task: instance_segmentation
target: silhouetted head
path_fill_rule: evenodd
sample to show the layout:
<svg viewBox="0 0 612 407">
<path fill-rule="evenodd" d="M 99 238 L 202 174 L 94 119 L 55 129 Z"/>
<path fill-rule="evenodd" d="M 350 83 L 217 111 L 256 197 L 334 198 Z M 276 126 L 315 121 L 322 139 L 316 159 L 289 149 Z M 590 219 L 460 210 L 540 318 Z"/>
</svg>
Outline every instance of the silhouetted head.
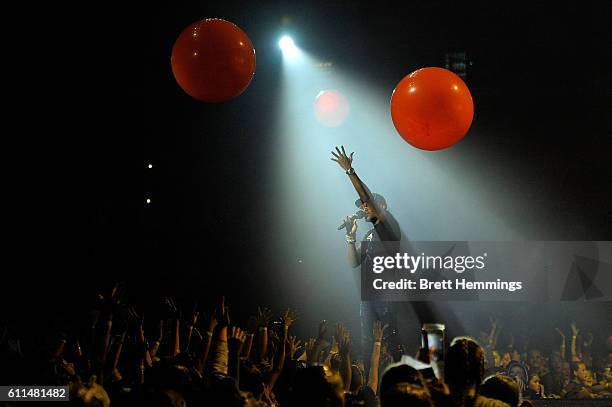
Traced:
<svg viewBox="0 0 612 407">
<path fill-rule="evenodd" d="M 358 393 L 362 389 L 365 384 L 365 375 L 363 371 L 359 365 L 353 364 L 351 368 L 351 376 L 350 391 L 353 393 Z"/>
<path fill-rule="evenodd" d="M 467 337 L 457 337 L 452 342 L 446 354 L 445 367 L 445 381 L 453 394 L 464 394 L 472 387 L 477 391 L 480 384 L 484 376 L 484 350 L 474 339 Z"/>
<path fill-rule="evenodd" d="M 433 406 L 429 392 L 421 374 L 414 368 L 405 364 L 396 364 L 388 367 L 383 375 L 380 386 L 380 398 L 382 407 L 408 406 L 425 407 L 429 407 Z"/>
<path fill-rule="evenodd" d="M 508 376 L 498 375 L 493 375 L 484 380 L 480 388 L 479 392 L 482 396 L 501 401 L 507 404 L 511 407 L 518 407 L 519 403 L 519 388 L 517 382 Z"/>
<path fill-rule="evenodd" d="M 322 407 L 342 407 L 344 403 L 342 380 L 338 374 L 334 374 L 328 370 L 326 371 L 323 366 L 314 366 L 299 370 L 296 374 L 293 387 L 291 392 L 289 405 L 299 407 L 321 406 Z"/>
<path fill-rule="evenodd" d="M 529 378 L 529 374 L 525 365 L 521 363 L 516 361 L 512 361 L 507 368 L 507 375 L 516 381 L 519 387 L 519 391 L 522 392 L 526 390 L 528 383 Z"/>
</svg>

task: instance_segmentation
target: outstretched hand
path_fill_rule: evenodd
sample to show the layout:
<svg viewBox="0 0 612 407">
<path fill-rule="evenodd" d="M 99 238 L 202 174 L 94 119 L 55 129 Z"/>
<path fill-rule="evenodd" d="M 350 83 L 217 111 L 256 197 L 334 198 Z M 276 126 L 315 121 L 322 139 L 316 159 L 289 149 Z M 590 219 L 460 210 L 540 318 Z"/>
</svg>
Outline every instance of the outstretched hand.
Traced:
<svg viewBox="0 0 612 407">
<path fill-rule="evenodd" d="M 577 326 L 575 322 L 571 322 L 570 327 L 572 332 L 572 336 L 577 336 L 580 331 Z"/>
<path fill-rule="evenodd" d="M 349 332 L 340 322 L 336 326 L 336 332 L 335 337 L 338 344 L 338 350 L 341 355 L 348 355 L 350 352 L 350 337 Z"/>
<path fill-rule="evenodd" d="M 127 310 L 128 314 L 128 322 L 134 326 L 136 337 L 140 343 L 145 343 L 144 324 L 144 312 L 140 316 L 134 307 L 130 306 Z"/>
<path fill-rule="evenodd" d="M 229 307 L 225 303 L 225 297 L 222 297 L 219 305 L 215 311 L 215 318 L 218 324 L 218 328 L 222 328 L 230 326 Z"/>
<path fill-rule="evenodd" d="M 555 328 L 555 329 L 560 336 L 564 339 L 565 339 L 565 335 L 559 328 Z"/>
<path fill-rule="evenodd" d="M 125 290 L 123 282 L 117 282 L 113 287 L 106 295 L 99 293 L 97 297 L 98 305 L 98 309 L 109 313 L 113 313 L 117 311 L 117 309 L 121 303 L 123 292 Z"/>
<path fill-rule="evenodd" d="M 291 309 L 287 309 L 282 316 L 281 319 L 283 326 L 289 328 L 297 319 L 297 313 Z"/>
<path fill-rule="evenodd" d="M 347 171 L 352 168 L 352 164 L 354 152 L 349 155 L 347 155 L 343 146 L 341 146 L 341 150 L 337 147 L 335 147 L 336 152 L 332 151 L 331 153 L 333 156 L 330 160 L 337 162 L 344 171 Z"/>
<path fill-rule="evenodd" d="M 241 346 L 245 341 L 247 336 L 246 331 L 245 331 L 240 328 L 236 326 L 235 326 L 231 328 L 228 339 L 229 341 L 233 341 L 240 344 Z"/>
<path fill-rule="evenodd" d="M 181 319 L 182 315 L 180 306 L 178 306 L 173 297 L 164 297 L 163 300 L 163 304 L 165 308 L 165 310 L 168 316 L 173 319 Z"/>
<path fill-rule="evenodd" d="M 304 347 L 306 354 L 307 360 L 307 364 L 309 365 L 313 365 L 313 364 L 318 362 L 318 355 L 314 354 L 318 352 L 316 352 L 316 342 L 317 342 L 315 338 L 311 337 L 305 342 Z"/>
<path fill-rule="evenodd" d="M 300 347 L 301 343 L 302 342 L 296 338 L 298 337 L 294 336 L 290 336 L 288 339 L 289 354 L 291 359 L 294 359 L 296 353 Z"/>
<path fill-rule="evenodd" d="M 326 320 L 322 320 L 319 324 L 318 330 L 318 334 L 317 338 L 322 341 L 325 337 L 327 332 L 327 322 Z"/>
<path fill-rule="evenodd" d="M 273 317 L 273 315 L 272 311 L 268 308 L 264 307 L 258 307 L 257 316 L 253 317 L 253 321 L 255 326 L 255 328 L 264 327 L 268 327 Z"/>
<path fill-rule="evenodd" d="M 374 321 L 373 324 L 373 337 L 375 342 L 382 342 L 384 332 L 389 326 L 388 324 L 384 324 L 380 321 Z"/>
</svg>

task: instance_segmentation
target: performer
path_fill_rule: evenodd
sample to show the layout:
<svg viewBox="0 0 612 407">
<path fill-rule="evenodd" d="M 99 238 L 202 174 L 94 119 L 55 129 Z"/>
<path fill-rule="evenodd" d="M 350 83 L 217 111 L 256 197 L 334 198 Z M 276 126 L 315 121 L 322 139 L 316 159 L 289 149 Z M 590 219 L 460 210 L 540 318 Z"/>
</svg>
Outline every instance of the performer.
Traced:
<svg viewBox="0 0 612 407">
<path fill-rule="evenodd" d="M 383 196 L 373 193 L 369 189 L 358 176 L 352 165 L 354 152 L 347 156 L 343 145 L 340 150 L 337 146 L 331 159 L 339 164 L 349 177 L 359 197 L 354 203 L 363 213 L 346 217 L 344 224 L 348 246 L 348 261 L 352 268 L 359 267 L 363 258 L 367 257 L 373 249 L 371 242 L 382 241 L 401 241 L 401 231 L 398 222 L 387 209 L 387 203 Z M 371 335 L 373 321 L 378 320 L 390 326 L 388 331 L 392 334 L 397 333 L 397 318 L 394 303 L 379 301 L 362 301 L 360 307 L 361 322 L 362 350 L 366 351 L 371 348 L 372 340 Z M 362 247 L 366 250 L 363 257 L 356 243 L 357 221 L 359 217 L 364 217 L 373 224 L 373 228 L 366 232 L 362 240 L 367 243 Z M 402 349 L 397 347 L 401 344 L 395 338 L 389 338 L 396 358 L 400 356 Z"/>
</svg>

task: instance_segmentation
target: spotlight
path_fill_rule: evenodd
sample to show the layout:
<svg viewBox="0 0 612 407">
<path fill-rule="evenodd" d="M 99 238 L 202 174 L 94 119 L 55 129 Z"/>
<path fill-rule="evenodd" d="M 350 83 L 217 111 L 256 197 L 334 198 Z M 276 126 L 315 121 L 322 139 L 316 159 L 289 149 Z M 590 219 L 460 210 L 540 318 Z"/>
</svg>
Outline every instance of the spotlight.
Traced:
<svg viewBox="0 0 612 407">
<path fill-rule="evenodd" d="M 292 38 L 288 36 L 283 36 L 279 41 L 279 47 L 280 47 L 282 51 L 284 56 L 290 59 L 295 57 L 297 56 L 299 51 L 294 42 Z"/>
</svg>

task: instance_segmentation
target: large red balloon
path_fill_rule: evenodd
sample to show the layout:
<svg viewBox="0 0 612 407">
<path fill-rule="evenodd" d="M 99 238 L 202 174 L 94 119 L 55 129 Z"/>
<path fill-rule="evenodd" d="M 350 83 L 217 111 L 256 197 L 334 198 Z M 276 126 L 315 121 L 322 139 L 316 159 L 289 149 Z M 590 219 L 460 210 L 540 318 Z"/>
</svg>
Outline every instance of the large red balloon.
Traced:
<svg viewBox="0 0 612 407">
<path fill-rule="evenodd" d="M 183 31 L 177 39 L 172 50 L 171 64 L 173 73 L 180 87 L 188 94 L 196 99 L 209 102 L 220 102 L 229 100 L 241 94 L 248 86 L 254 75 L 256 62 L 255 51 L 249 38 L 242 30 L 233 23 L 220 19 L 206 19 L 192 24 Z"/>
<path fill-rule="evenodd" d="M 427 67 L 413 72 L 402 79 L 395 88 L 391 98 L 391 116 L 396 129 L 407 142 L 416 147 L 425 150 L 438 150 L 450 147 L 462 139 L 469 129 L 472 122 L 474 112 L 472 96 L 466 85 L 457 75 L 443 68 Z"/>
</svg>

